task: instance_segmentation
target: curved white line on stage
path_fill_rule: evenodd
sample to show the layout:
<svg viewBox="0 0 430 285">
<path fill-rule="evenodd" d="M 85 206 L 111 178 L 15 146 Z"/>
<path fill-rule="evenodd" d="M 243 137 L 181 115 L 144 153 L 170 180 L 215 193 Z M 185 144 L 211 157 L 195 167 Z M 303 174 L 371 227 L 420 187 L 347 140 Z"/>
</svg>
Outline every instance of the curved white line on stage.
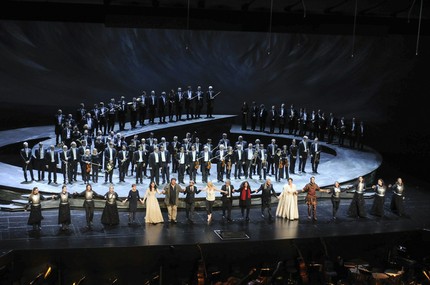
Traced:
<svg viewBox="0 0 430 285">
<path fill-rule="evenodd" d="M 336 181 L 343 183 L 351 183 L 359 176 L 370 174 L 380 167 L 382 159 L 379 153 L 367 147 L 362 151 L 328 144 L 321 142 L 324 146 L 334 150 L 336 155 L 322 153 L 318 174 L 312 174 L 309 158 L 306 167 L 307 173 L 290 175 L 299 189 L 307 183 L 312 175 L 316 176 L 316 183 L 322 187 L 330 186 Z M 37 185 L 41 191 L 47 193 L 58 193 L 61 189 L 61 184 L 53 185 L 47 185 L 47 173 L 45 173 L 45 181 L 39 182 L 23 183 L 23 172 L 21 167 L 0 162 L 0 185 L 9 188 L 30 190 Z M 54 126 L 39 126 L 38 127 L 15 129 L 0 132 L 0 147 L 15 143 L 46 138 L 51 138 L 43 141 L 45 146 L 55 143 Z M 217 120 L 236 117 L 231 115 L 218 115 L 213 119 L 197 119 L 190 121 L 183 121 L 160 125 L 156 124 L 128 131 L 121 132 L 126 138 L 135 134 L 145 133 L 162 129 L 207 122 L 211 120 Z M 287 138 L 290 139 L 294 136 L 245 131 L 240 130 L 240 125 L 231 127 L 229 139 L 233 142 L 238 138 L 234 135 L 242 135 L 246 141 L 247 135 L 258 136 L 269 138 L 274 137 L 278 143 Z M 126 177 L 126 183 L 116 183 L 119 176 L 114 174 L 115 189 L 121 197 L 127 196 L 131 186 L 135 181 L 135 177 Z M 104 176 L 101 176 L 98 184 L 93 184 L 93 189 L 100 194 L 106 193 L 108 189 L 108 184 L 104 184 Z M 82 192 L 85 186 L 83 182 L 79 181 L 72 185 L 68 185 L 69 192 Z M 282 192 L 282 186 L 286 183 L 285 179 L 277 183 L 272 175 L 267 177 L 272 179 L 276 192 Z M 252 189 L 258 188 L 263 181 L 259 180 L 257 175 L 252 179 L 248 179 Z M 150 179 L 145 179 L 144 184 L 137 186 L 143 196 Z M 215 168 L 210 177 L 216 186 L 221 187 L 222 183 L 216 181 Z M 232 179 L 232 184 L 237 188 L 244 179 Z M 197 185 L 200 189 L 204 186 L 201 182 L 201 174 L 197 175 Z M 62 174 L 58 173 L 57 182 L 62 182 Z M 218 142 L 218 138 L 212 138 L 214 142 Z M 204 197 L 204 192 L 196 196 Z M 188 175 L 184 180 L 188 184 Z M 37 179 L 37 171 L 33 172 Z M 159 195 L 160 199 L 165 196 Z M 170 177 L 177 177 L 175 174 Z M 126 128 L 130 126 L 128 122 Z M 300 138 L 295 137 L 298 141 Z M 296 170 L 298 165 L 297 161 Z"/>
</svg>

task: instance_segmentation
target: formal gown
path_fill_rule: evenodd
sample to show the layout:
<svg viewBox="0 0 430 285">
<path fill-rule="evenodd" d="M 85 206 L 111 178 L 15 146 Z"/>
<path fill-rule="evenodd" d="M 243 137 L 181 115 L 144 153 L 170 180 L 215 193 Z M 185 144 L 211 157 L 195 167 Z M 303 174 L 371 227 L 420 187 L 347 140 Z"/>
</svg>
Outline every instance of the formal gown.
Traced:
<svg viewBox="0 0 430 285">
<path fill-rule="evenodd" d="M 144 199 L 146 200 L 146 211 L 145 222 L 148 223 L 160 223 L 164 221 L 158 200 L 156 196 L 157 191 L 151 191 L 147 188 Z"/>
<path fill-rule="evenodd" d="M 276 216 L 278 217 L 285 218 L 290 220 L 294 220 L 299 218 L 298 206 L 298 202 L 296 193 L 296 185 L 294 184 L 290 185 L 286 184 L 283 188 L 283 190 L 279 197 L 279 201 L 276 212 Z"/>
</svg>

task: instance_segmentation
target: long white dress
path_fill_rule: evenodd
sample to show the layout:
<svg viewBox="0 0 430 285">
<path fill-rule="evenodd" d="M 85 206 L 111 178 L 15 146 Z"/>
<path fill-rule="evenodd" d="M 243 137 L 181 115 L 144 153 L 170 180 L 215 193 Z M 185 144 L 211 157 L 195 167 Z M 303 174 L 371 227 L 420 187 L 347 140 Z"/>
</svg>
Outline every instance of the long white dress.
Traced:
<svg viewBox="0 0 430 285">
<path fill-rule="evenodd" d="M 299 218 L 298 206 L 298 202 L 296 192 L 296 186 L 295 184 L 289 185 L 290 184 L 285 184 L 283 188 L 283 190 L 279 197 L 279 202 L 277 207 L 276 214 L 277 217 L 286 218 L 290 220 L 294 220 Z"/>
<path fill-rule="evenodd" d="M 156 196 L 157 191 L 150 191 L 150 189 L 147 189 L 146 194 L 145 192 L 144 200 L 146 200 L 146 211 L 145 222 L 148 223 L 159 223 L 164 222 L 159 203 Z"/>
</svg>

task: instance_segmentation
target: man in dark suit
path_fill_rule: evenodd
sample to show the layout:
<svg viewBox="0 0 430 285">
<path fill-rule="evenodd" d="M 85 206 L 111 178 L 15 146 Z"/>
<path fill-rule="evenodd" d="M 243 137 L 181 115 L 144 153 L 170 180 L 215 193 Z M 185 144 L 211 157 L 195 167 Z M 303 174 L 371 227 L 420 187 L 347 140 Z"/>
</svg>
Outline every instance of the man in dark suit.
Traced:
<svg viewBox="0 0 430 285">
<path fill-rule="evenodd" d="M 167 99 L 166 93 L 164 90 L 162 93 L 161 91 L 161 95 L 158 99 L 158 110 L 159 124 L 163 124 L 166 123 L 166 117 Z"/>
<path fill-rule="evenodd" d="M 27 171 L 31 172 L 30 173 L 31 181 L 33 181 L 34 180 L 33 169 L 32 151 L 28 146 L 28 142 L 24 142 L 23 144 L 23 148 L 20 150 L 20 154 L 23 162 L 22 167 L 24 174 L 25 182 L 28 182 Z"/>
<path fill-rule="evenodd" d="M 270 124 L 270 133 L 274 133 L 276 124 L 278 119 L 278 112 L 275 107 L 275 105 L 272 105 L 270 112 L 269 110 Z"/>
<path fill-rule="evenodd" d="M 262 218 L 265 218 L 265 210 L 267 209 L 269 221 L 270 220 L 272 219 L 271 208 L 271 196 L 277 197 L 277 195 L 273 187 L 273 185 L 270 178 L 268 178 L 265 183 L 261 184 L 259 188 L 256 192 L 257 193 L 262 190 L 261 199 L 261 214 Z"/>
<path fill-rule="evenodd" d="M 59 109 L 56 114 L 55 117 L 55 129 L 56 141 L 56 145 L 57 145 L 62 142 L 62 133 L 63 127 L 65 123 L 65 118 L 61 109 Z"/>
<path fill-rule="evenodd" d="M 57 183 L 57 171 L 56 173 L 57 167 L 58 161 L 59 161 L 57 152 L 55 150 L 55 146 L 53 145 L 51 145 L 49 150 L 47 152 L 45 157 L 46 161 L 46 166 L 48 170 L 48 184 L 51 184 L 52 182 L 52 177 L 54 182 L 56 185 Z"/>
<path fill-rule="evenodd" d="M 256 127 L 256 125 L 259 113 L 259 109 L 255 101 L 252 102 L 251 111 L 251 130 L 254 131 L 255 131 Z"/>
<path fill-rule="evenodd" d="M 122 149 L 119 151 L 117 156 L 119 168 L 119 182 L 125 182 L 125 177 L 128 171 L 129 163 L 130 159 L 129 154 L 129 150 L 128 152 L 127 147 L 124 143 L 122 146 Z"/>
<path fill-rule="evenodd" d="M 310 150 L 311 162 L 312 168 L 312 172 L 314 173 L 318 173 L 318 167 L 320 160 L 321 149 L 321 145 L 319 142 L 318 138 L 316 137 L 311 145 Z"/>
<path fill-rule="evenodd" d="M 186 195 L 185 199 L 185 203 L 186 217 L 189 222 L 192 223 L 194 222 L 193 217 L 194 219 L 195 203 L 195 195 L 199 193 L 201 192 L 199 191 L 195 185 L 195 184 L 194 180 L 190 180 L 188 187 L 187 185 L 184 192 L 182 192 Z"/>
<path fill-rule="evenodd" d="M 154 181 L 158 186 L 159 184 L 160 172 L 161 160 L 159 150 L 157 146 L 155 146 L 153 150 L 154 151 L 149 154 L 148 162 L 151 169 L 151 173 L 150 177 L 151 181 Z"/>
<path fill-rule="evenodd" d="M 116 151 L 113 141 L 109 142 L 109 146 L 104 150 L 105 172 L 105 183 L 107 183 L 109 178 L 109 182 L 112 183 L 113 171 L 115 167 L 117 156 L 117 149 Z"/>
<path fill-rule="evenodd" d="M 230 184 L 232 183 L 231 182 L 228 178 L 225 183 L 221 188 L 221 190 L 226 192 L 221 192 L 222 194 L 222 198 L 221 196 L 222 203 L 223 219 L 228 219 L 226 220 L 230 222 L 232 221 L 231 216 L 232 205 L 233 199 L 234 186 Z M 227 211 L 227 215 L 226 217 L 226 213 Z"/>
<path fill-rule="evenodd" d="M 260 128 L 259 127 L 260 132 L 264 132 L 265 130 L 267 115 L 267 110 L 265 108 L 264 104 L 261 104 L 259 110 L 258 117 Z"/>
<path fill-rule="evenodd" d="M 155 124 L 155 120 L 157 105 L 158 101 L 154 90 L 152 90 L 149 97 L 148 96 L 148 101 L 149 119 L 149 123 Z"/>
<path fill-rule="evenodd" d="M 182 119 L 182 111 L 184 99 L 184 95 L 182 91 L 181 87 L 178 87 L 177 91 L 175 95 L 175 105 L 176 111 L 175 109 L 176 115 L 176 121 L 181 121 Z"/>
<path fill-rule="evenodd" d="M 279 109 L 278 114 L 278 120 L 279 134 L 283 134 L 285 130 L 286 118 L 286 110 L 285 105 L 286 104 L 282 103 Z"/>
<path fill-rule="evenodd" d="M 39 142 L 39 145 L 37 149 L 35 149 L 35 153 L 34 156 L 36 165 L 35 166 L 38 172 L 38 181 L 42 181 L 44 180 L 45 168 L 45 150 L 42 142 Z"/>
<path fill-rule="evenodd" d="M 137 125 L 138 115 L 139 106 L 139 102 L 137 102 L 137 98 L 133 96 L 132 101 L 131 103 L 130 101 L 128 108 L 130 112 L 130 121 L 131 129 L 135 129 Z"/>
<path fill-rule="evenodd" d="M 194 93 L 191 88 L 191 86 L 188 86 L 187 90 L 185 93 L 185 108 L 186 112 L 187 120 L 192 119 L 194 119 L 194 109 L 193 111 L 194 103 L 195 96 L 193 95 Z"/>
<path fill-rule="evenodd" d="M 299 169 L 298 167 L 299 172 L 306 173 L 305 171 L 305 167 L 307 159 L 309 152 L 308 138 L 307 136 L 303 136 L 303 139 L 299 142 L 298 146 L 299 164 Z"/>
</svg>

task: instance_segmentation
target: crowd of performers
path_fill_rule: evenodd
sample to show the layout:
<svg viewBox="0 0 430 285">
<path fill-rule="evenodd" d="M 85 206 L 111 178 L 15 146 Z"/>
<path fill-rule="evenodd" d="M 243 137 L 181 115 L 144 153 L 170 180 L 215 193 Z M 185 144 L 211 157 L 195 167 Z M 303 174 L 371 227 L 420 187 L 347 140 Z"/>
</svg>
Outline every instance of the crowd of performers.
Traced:
<svg viewBox="0 0 430 285">
<path fill-rule="evenodd" d="M 214 118 L 213 114 L 216 97 L 222 92 L 216 91 L 210 85 L 207 90 L 203 90 L 199 85 L 195 91 L 189 85 L 185 91 L 179 86 L 176 91 L 172 89 L 168 94 L 164 90 L 158 95 L 153 89 L 148 95 L 145 90 L 138 96 L 134 97 L 130 100 L 126 100 L 125 96 L 121 96 L 119 99 L 111 98 L 108 103 L 100 102 L 88 107 L 81 102 L 75 113 L 64 114 L 60 108 L 55 115 L 54 121 L 55 125 L 56 145 L 63 144 L 69 145 L 71 141 L 77 141 L 84 131 L 90 136 L 102 135 L 105 136 L 114 130 L 117 125 L 120 131 L 124 131 L 127 121 L 132 129 L 155 123 L 158 117 L 158 124 L 203 118 L 205 112 L 206 118 Z"/>
<path fill-rule="evenodd" d="M 91 184 L 86 184 L 84 192 L 68 193 L 67 185 L 63 185 L 60 193 L 49 198 L 59 200 L 58 223 L 64 231 L 69 229 L 71 222 L 70 199 L 83 197 L 83 207 L 86 213 L 86 224 L 88 229 L 92 229 L 95 207 L 95 199 L 105 199 L 105 204 L 101 217 L 101 223 L 106 227 L 111 227 L 120 224 L 118 209 L 118 203 L 128 204 L 128 225 L 136 224 L 136 214 L 139 202 L 146 205 L 145 223 L 155 224 L 165 222 L 156 194 L 164 194 L 164 203 L 167 210 L 168 222 L 177 223 L 178 209 L 180 198 L 185 204 L 185 212 L 186 220 L 190 223 L 194 223 L 195 203 L 196 193 L 205 192 L 205 201 L 208 225 L 213 221 L 213 206 L 217 197 L 216 192 L 220 192 L 222 204 L 222 219 L 232 223 L 232 212 L 233 196 L 237 193 L 242 220 L 249 221 L 250 215 L 252 194 L 261 192 L 261 217 L 273 220 L 272 207 L 272 196 L 279 199 L 274 216 L 290 220 L 299 220 L 299 215 L 297 195 L 302 192 L 306 194 L 305 198 L 309 220 L 317 221 L 317 192 L 330 193 L 332 204 L 332 218 L 336 219 L 342 193 L 351 187 L 355 189 L 353 198 L 348 209 L 348 216 L 355 218 L 366 218 L 367 214 L 364 195 L 367 188 L 363 177 L 359 177 L 355 185 L 344 189 L 336 181 L 333 186 L 326 189 L 319 188 L 313 175 L 307 184 L 299 190 L 290 177 L 278 196 L 269 177 L 258 188 L 252 189 L 247 180 L 241 182 L 239 187 L 235 188 L 228 178 L 219 189 L 209 180 L 204 187 L 198 188 L 193 180 L 189 180 L 189 185 L 183 187 L 177 183 L 177 179 L 172 177 L 166 185 L 159 188 L 155 182 L 151 181 L 143 196 L 137 190 L 136 184 L 132 184 L 127 197 L 120 197 L 111 184 L 107 193 L 101 195 L 94 191 Z M 389 188 L 392 192 L 390 207 L 391 211 L 398 216 L 405 216 L 404 203 L 404 186 L 402 178 L 398 178 L 394 183 L 387 186 L 381 178 L 370 189 L 375 192 L 370 214 L 379 217 L 384 217 L 385 194 Z M 49 199 L 39 193 L 38 187 L 34 187 L 29 197 L 26 209 L 30 206 L 30 214 L 28 220 L 28 225 L 32 225 L 34 230 L 40 231 L 43 218 L 41 201 Z M 180 194 L 186 195 L 181 198 Z"/>
<path fill-rule="evenodd" d="M 339 146 L 347 146 L 362 150 L 364 146 L 365 132 L 365 126 L 363 120 L 358 120 L 354 117 L 348 119 L 343 116 L 338 118 L 331 111 L 328 115 L 320 109 L 308 112 L 305 107 L 297 109 L 292 103 L 288 108 L 283 102 L 279 106 L 273 105 L 267 109 L 264 103 L 259 105 L 254 101 L 249 105 L 245 100 L 241 107 L 241 126 L 242 130 L 247 130 L 283 134 L 287 133 L 290 135 L 302 137 L 307 136 L 311 139 L 317 138 L 331 144 L 336 142 Z"/>
<path fill-rule="evenodd" d="M 148 178 L 158 185 L 167 183 L 171 174 L 176 173 L 180 184 L 184 184 L 185 177 L 197 182 L 197 174 L 201 175 L 202 183 L 207 183 L 212 173 L 212 180 L 221 182 L 225 179 L 252 179 L 257 177 L 261 180 L 265 180 L 267 176 L 273 176 L 277 182 L 289 178 L 290 174 L 306 173 L 306 166 L 310 160 L 312 173 L 318 173 L 318 168 L 320 161 L 322 146 L 317 137 L 310 141 L 306 135 L 298 143 L 294 138 L 290 145 L 279 145 L 274 137 L 267 146 L 258 139 L 248 143 L 241 135 L 232 143 L 225 132 L 214 144 L 211 137 L 201 143 L 199 137 L 187 133 L 183 139 L 179 139 L 175 134 L 170 142 L 164 137 L 157 139 L 151 131 L 148 138 L 140 138 L 136 134 L 128 141 L 118 132 L 112 132 L 108 135 L 94 138 L 88 136 L 76 141 L 71 141 L 69 146 L 64 143 L 60 149 L 51 144 L 47 149 L 42 142 L 31 148 L 25 141 L 20 152 L 25 182 L 36 180 L 33 170 L 37 171 L 37 181 L 44 181 L 47 171 L 48 184 L 55 183 L 59 180 L 57 176 L 62 175 L 63 184 L 72 184 L 80 179 L 85 183 L 99 183 L 99 175 L 104 183 L 113 183 L 113 172 L 118 174 L 118 183 L 125 182 L 126 178 L 133 177 L 136 184 L 142 184 L 144 178 Z"/>
</svg>

